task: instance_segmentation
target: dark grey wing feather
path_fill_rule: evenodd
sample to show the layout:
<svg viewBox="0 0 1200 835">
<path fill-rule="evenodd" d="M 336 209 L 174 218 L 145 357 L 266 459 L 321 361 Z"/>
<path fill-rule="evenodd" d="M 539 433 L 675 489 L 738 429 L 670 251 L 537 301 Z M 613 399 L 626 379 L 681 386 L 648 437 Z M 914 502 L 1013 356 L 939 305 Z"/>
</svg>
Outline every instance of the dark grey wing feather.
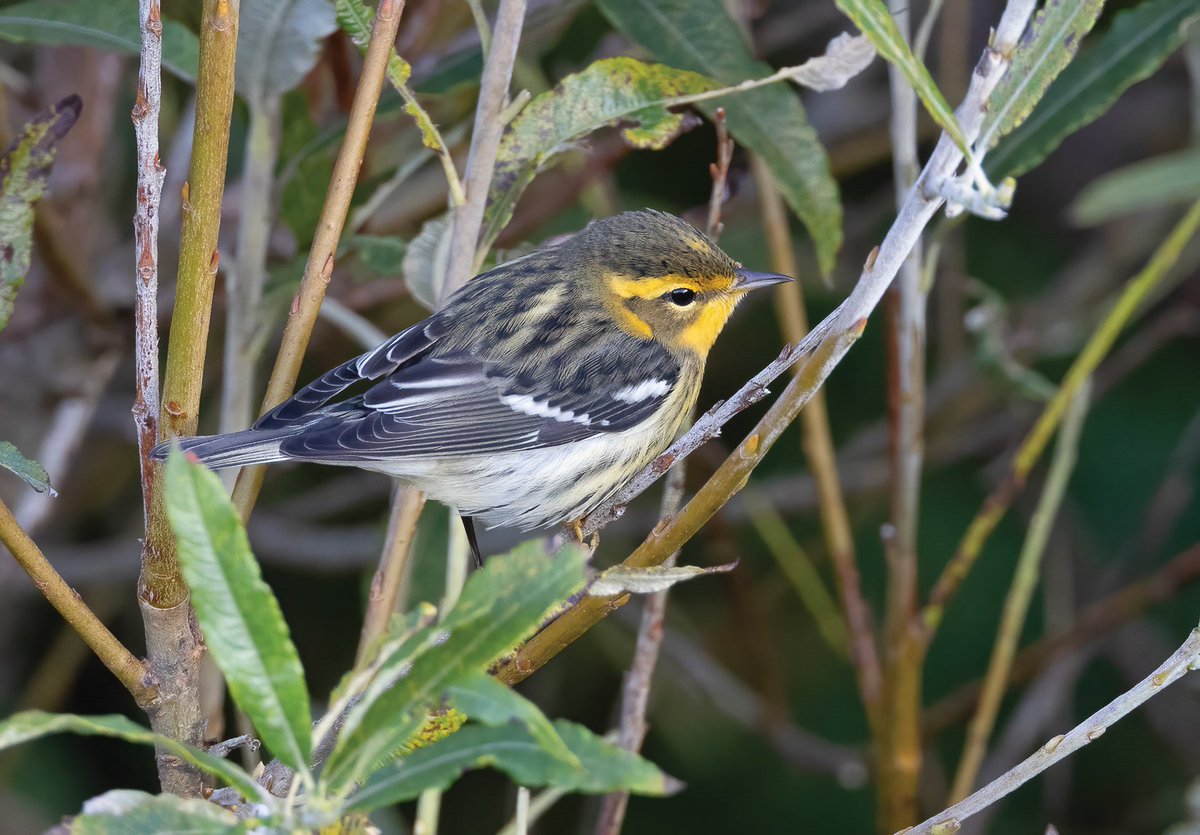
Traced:
<svg viewBox="0 0 1200 835">
<path fill-rule="evenodd" d="M 375 379 L 417 359 L 431 348 L 444 331 L 444 323 L 435 316 L 405 330 L 373 349 L 327 372 L 300 390 L 291 398 L 261 417 L 254 425 L 253 429 L 277 429 L 309 416 L 338 395 L 358 382 Z"/>
<path fill-rule="evenodd" d="M 349 461 L 399 457 L 437 457 L 525 450 L 554 446 L 631 428 L 655 413 L 675 386 L 679 368 L 664 350 L 662 356 L 642 357 L 656 361 L 628 365 L 601 360 L 589 364 L 588 373 L 569 375 L 549 373 L 533 375 L 465 355 L 425 356 L 396 370 L 362 396 L 339 406 L 336 418 L 320 422 L 283 442 L 282 451 L 290 456 L 326 461 Z"/>
</svg>

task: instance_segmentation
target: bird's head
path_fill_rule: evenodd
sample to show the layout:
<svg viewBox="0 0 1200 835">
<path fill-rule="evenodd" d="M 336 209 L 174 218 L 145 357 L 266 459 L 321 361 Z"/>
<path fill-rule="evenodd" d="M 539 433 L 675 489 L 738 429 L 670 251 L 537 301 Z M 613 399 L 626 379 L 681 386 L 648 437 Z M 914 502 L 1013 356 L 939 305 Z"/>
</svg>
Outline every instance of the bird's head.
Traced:
<svg viewBox="0 0 1200 835">
<path fill-rule="evenodd" d="M 571 242 L 592 269 L 586 270 L 587 280 L 593 284 L 620 328 L 637 339 L 656 340 L 677 354 L 705 357 L 739 301 L 751 290 L 792 280 L 786 276 L 745 270 L 702 233 L 678 217 L 656 211 L 646 210 L 621 214 L 593 222 Z"/>
</svg>

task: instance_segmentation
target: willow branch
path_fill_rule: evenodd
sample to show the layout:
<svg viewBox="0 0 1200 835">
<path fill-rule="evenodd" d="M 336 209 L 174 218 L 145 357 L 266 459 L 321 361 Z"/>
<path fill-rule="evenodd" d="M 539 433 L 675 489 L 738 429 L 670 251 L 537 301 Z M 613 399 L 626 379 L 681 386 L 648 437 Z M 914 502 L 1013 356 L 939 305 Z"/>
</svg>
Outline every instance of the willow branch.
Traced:
<svg viewBox="0 0 1200 835">
<path fill-rule="evenodd" d="M 889 295 L 887 352 L 889 425 L 891 436 L 891 495 L 890 524 L 885 527 L 884 545 L 888 577 L 884 629 L 885 660 L 879 743 L 879 816 L 885 832 L 908 823 L 917 818 L 917 787 L 922 757 L 919 727 L 923 658 L 906 645 L 908 625 L 918 606 L 918 567 L 917 544 L 921 483 L 924 455 L 926 317 L 926 295 L 921 288 L 922 244 L 918 238 L 902 264 L 896 282 Z M 896 201 L 900 205 L 918 174 L 917 137 L 917 96 L 896 64 L 888 64 L 892 109 L 890 123 Z M 889 8 L 903 38 L 908 39 L 910 26 L 907 0 L 889 0 Z"/>
<path fill-rule="evenodd" d="M 617 744 L 626 751 L 640 752 L 647 732 L 646 716 L 654 671 L 657 665 L 662 646 L 669 589 L 664 589 L 646 596 L 636 637 L 634 656 L 622 690 Z M 716 242 L 724 226 L 721 219 L 734 143 L 728 132 L 725 109 L 718 108 L 714 115 L 717 143 L 717 160 L 710 164 L 711 188 L 706 227 L 707 234 Z M 595 828 L 596 835 L 618 835 L 622 827 L 630 796 L 628 792 L 613 792 L 604 797 Z M 686 472 L 685 463 L 681 461 L 668 474 L 664 487 L 660 508 L 660 519 L 666 519 L 678 512 L 683 499 Z M 673 565 L 680 555 L 677 551 L 668 557 L 664 564 Z"/>
<path fill-rule="evenodd" d="M 1089 381 L 1078 392 L 1068 408 L 1043 490 L 1025 538 L 1006 600 L 978 706 L 969 727 L 966 740 L 950 794 L 950 802 L 957 802 L 968 795 L 982 765 L 990 736 L 995 724 L 1031 599 L 1038 580 L 1043 556 L 1077 458 L 1079 440 L 1087 411 L 1091 385 Z"/>
<path fill-rule="evenodd" d="M 1048 665 L 1066 653 L 1089 645 L 1139 617 L 1150 608 L 1171 599 L 1183 588 L 1200 579 L 1200 545 L 1194 545 L 1172 558 L 1159 570 L 1089 605 L 1080 612 L 1071 628 L 1028 645 L 1016 655 L 1004 683 L 1006 688 L 1028 681 Z M 983 689 L 983 681 L 975 681 L 958 688 L 927 709 L 923 718 L 923 732 L 927 735 L 936 734 L 957 724 L 969 716 L 980 700 Z"/>
<path fill-rule="evenodd" d="M 1005 513 L 1047 445 L 1073 397 L 1106 356 L 1123 329 L 1139 310 L 1144 300 L 1165 278 L 1200 225 L 1200 200 L 1188 211 L 1154 253 L 1146 267 L 1128 282 L 1107 314 L 1097 327 L 1064 377 L 1060 386 L 1019 448 L 1008 474 L 992 491 L 971 523 L 931 592 L 929 601 L 921 611 L 915 625 L 927 646 L 943 617 L 945 606 L 970 571 L 988 538 Z"/>
<path fill-rule="evenodd" d="M 1190 671 L 1200 668 L 1200 628 L 1195 628 L 1189 635 L 1187 640 L 1158 668 L 1134 687 L 1114 700 L 1067 733 L 1052 738 L 1032 755 L 999 778 L 960 802 L 916 826 L 906 830 L 904 835 L 932 835 L 939 832 L 956 832 L 963 821 L 1009 794 L 1047 769 L 1101 736 L 1115 723 Z"/>
<path fill-rule="evenodd" d="M 158 688 L 147 667 L 121 643 L 86 604 L 75 590 L 64 581 L 33 541 L 20 526 L 7 506 L 0 500 L 0 540 L 43 595 L 102 662 L 131 694 L 139 706 L 145 709 L 152 707 L 158 696 Z"/>
<path fill-rule="evenodd" d="M 852 293 L 802 340 L 785 348 L 778 358 L 743 385 L 734 395 L 710 409 L 677 441 L 589 516 L 582 529 L 588 536 L 623 514 L 626 505 L 664 474 L 677 458 L 685 457 L 718 434 L 728 420 L 769 394 L 768 386 L 796 363 L 807 358 L 809 366 L 819 357 L 818 367 L 810 369 L 807 376 L 815 391 L 846 353 L 926 226 L 945 201 L 937 189 L 961 165 L 963 157 L 953 141 L 943 134 L 915 186 L 910 190 L 883 242 L 870 254 Z M 971 142 L 978 134 L 984 117 L 986 100 L 1007 68 L 1009 55 L 1029 19 L 1033 7 L 1023 2 L 1011 2 L 976 68 L 966 96 L 956 114 L 962 133 Z M 806 403 L 813 392 L 804 394 Z"/>
<path fill-rule="evenodd" d="M 300 286 L 291 307 L 278 354 L 267 387 L 262 407 L 263 413 L 285 401 L 293 392 L 305 351 L 332 273 L 337 249 L 361 166 L 404 4 L 402 0 L 381 0 L 377 9 L 361 77 L 352 104 L 345 136 L 337 157 Z M 233 500 L 243 520 L 249 517 L 261 487 L 265 470 L 262 464 L 239 471 L 233 492 Z"/>
<path fill-rule="evenodd" d="M 491 44 L 482 77 L 464 183 L 466 202 L 454 209 L 448 262 L 439 297 L 443 301 L 474 274 L 482 258 L 477 252 L 477 243 L 504 125 L 501 115 L 508 105 L 508 92 L 526 10 L 526 0 L 501 0 Z"/>
<path fill-rule="evenodd" d="M 217 248 L 233 99 L 238 17 L 238 4 L 229 0 L 208 0 L 203 4 L 200 37 L 200 63 L 197 81 L 197 110 L 190 169 L 183 190 L 183 218 L 176 289 L 159 415 L 158 440 L 195 434 L 211 312 L 212 298 L 219 258 Z M 162 507 L 161 484 L 152 476 L 152 499 L 141 581 L 141 598 L 162 609 L 176 607 L 187 600 L 187 591 L 174 554 L 173 539 Z M 161 42 L 161 19 L 155 26 L 149 17 L 143 35 Z"/>
<path fill-rule="evenodd" d="M 963 157 L 953 141 L 943 135 L 881 245 L 872 252 L 851 295 L 799 343 L 785 349 L 776 360 L 754 377 L 729 400 L 710 409 L 690 430 L 588 518 L 582 528 L 587 535 L 620 515 L 625 504 L 652 484 L 676 461 L 719 433 L 721 427 L 732 417 L 767 394 L 767 386 L 798 361 L 804 361 L 790 385 L 753 430 L 679 514 L 659 525 L 623 564 L 630 567 L 659 565 L 688 539 L 746 482 L 752 470 L 826 379 L 861 334 L 868 319 L 926 225 L 943 204 L 945 198 L 928 186 L 942 181 L 961 165 Z M 629 599 L 588 597 L 556 619 L 515 653 L 499 670 L 500 679 L 510 682 L 520 681 Z M 966 98 L 956 113 L 961 129 L 970 142 L 980 131 L 987 98 L 1007 67 L 1007 57 L 1026 25 L 1033 8 L 1023 2 L 1012 2 L 1006 11 L 973 76 Z"/>
<path fill-rule="evenodd" d="M 135 401 L 133 412 L 138 442 L 145 527 L 149 528 L 155 468 L 148 455 L 158 439 L 159 382 L 158 311 L 157 307 L 159 207 L 166 170 L 160 161 L 158 132 L 161 97 L 162 22 L 159 0 L 140 0 L 139 11 L 142 36 L 137 92 L 132 115 L 137 152 L 137 192 L 134 225 L 136 263 L 135 296 Z"/>
<path fill-rule="evenodd" d="M 849 645 L 860 696 L 869 719 L 875 726 L 882 683 L 882 671 L 875 640 L 870 610 L 862 594 L 854 540 L 838 471 L 827 405 L 823 391 L 818 391 L 800 415 L 803 451 L 816 486 L 823 537 L 833 567 L 842 609 L 850 638 Z M 790 236 L 784 203 L 768 167 L 755 155 L 751 164 L 759 190 L 762 216 L 773 267 L 776 272 L 796 276 L 798 269 Z M 801 280 L 779 286 L 777 290 L 777 308 L 783 332 L 789 343 L 795 344 L 804 339 L 809 330 Z"/>
<path fill-rule="evenodd" d="M 196 94 L 196 116 L 188 178 L 183 187 L 183 217 L 176 294 L 160 403 L 142 402 L 141 408 L 159 408 L 158 439 L 195 434 L 216 272 L 219 261 L 217 249 L 233 99 L 239 5 L 237 0 L 204 0 L 201 13 L 199 60 Z M 197 746 L 203 743 L 204 718 L 199 699 L 199 671 L 205 649 L 191 613 L 188 591 L 175 552 L 174 539 L 166 517 L 162 481 L 149 469 L 149 483 L 143 485 L 150 498 L 137 601 L 143 618 L 149 671 L 160 684 L 160 697 L 147 713 L 153 730 L 165 736 Z M 202 773 L 162 748 L 155 753 L 162 790 L 182 796 L 199 796 L 205 786 Z M 150 293 L 139 271 L 139 352 L 139 385 L 148 384 L 151 372 L 152 330 L 157 319 Z M 161 19 L 153 0 L 140 3 L 143 45 L 157 65 L 161 47 Z M 146 78 L 138 91 L 153 89 Z M 142 66 L 142 75 L 150 74 L 152 67 Z"/>
</svg>

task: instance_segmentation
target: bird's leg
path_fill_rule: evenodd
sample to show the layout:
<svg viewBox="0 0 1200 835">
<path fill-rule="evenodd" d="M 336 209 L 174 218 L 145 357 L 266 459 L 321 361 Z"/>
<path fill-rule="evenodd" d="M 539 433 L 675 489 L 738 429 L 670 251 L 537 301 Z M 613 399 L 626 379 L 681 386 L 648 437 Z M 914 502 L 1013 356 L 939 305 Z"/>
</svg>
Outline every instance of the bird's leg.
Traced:
<svg viewBox="0 0 1200 835">
<path fill-rule="evenodd" d="M 465 531 L 476 569 L 483 567 L 483 561 L 477 540 L 473 517 L 466 515 L 460 515 Z"/>
<path fill-rule="evenodd" d="M 583 529 L 583 525 L 586 517 L 580 517 L 565 524 L 575 541 L 586 547 L 591 551 L 595 551 L 598 546 L 599 538 L 599 531 L 595 532 L 589 536 L 585 536 Z"/>
</svg>

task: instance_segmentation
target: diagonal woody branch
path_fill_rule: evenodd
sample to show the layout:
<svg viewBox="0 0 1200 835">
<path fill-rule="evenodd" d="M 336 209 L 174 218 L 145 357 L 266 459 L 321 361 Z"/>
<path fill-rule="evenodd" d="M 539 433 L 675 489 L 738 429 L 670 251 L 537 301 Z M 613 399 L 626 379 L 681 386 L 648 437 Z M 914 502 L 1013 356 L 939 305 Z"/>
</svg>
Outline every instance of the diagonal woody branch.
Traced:
<svg viewBox="0 0 1200 835">
<path fill-rule="evenodd" d="M 591 534 L 622 514 L 625 505 L 658 479 L 679 458 L 684 457 L 717 434 L 730 418 L 767 395 L 767 386 L 798 361 L 804 363 L 785 391 L 749 435 L 679 514 L 661 524 L 623 563 L 631 567 L 659 565 L 693 535 L 741 487 L 768 450 L 817 391 L 863 331 L 867 321 L 923 231 L 945 200 L 936 188 L 959 168 L 964 157 L 951 138 L 944 135 L 903 203 L 884 241 L 872 252 L 851 295 L 799 343 L 790 347 L 728 400 L 710 409 L 690 430 L 585 521 L 582 532 Z M 963 132 L 971 142 L 981 129 L 987 99 L 1007 68 L 1010 54 L 1032 15 L 1032 5 L 1022 0 L 1011 0 L 973 75 L 968 92 L 956 115 Z M 627 600 L 627 596 L 612 598 L 588 597 L 556 619 L 505 662 L 497 672 L 501 679 L 510 683 L 522 680 Z"/>
<path fill-rule="evenodd" d="M 345 136 L 337 157 L 300 286 L 289 313 L 277 358 L 268 383 L 262 406 L 263 413 L 285 401 L 293 392 L 307 346 L 331 277 L 338 246 L 358 177 L 404 6 L 404 0 L 381 0 L 377 9 L 361 77 L 352 104 Z M 241 469 L 238 474 L 232 497 L 242 519 L 249 518 L 266 474 L 264 464 Z"/>
</svg>

